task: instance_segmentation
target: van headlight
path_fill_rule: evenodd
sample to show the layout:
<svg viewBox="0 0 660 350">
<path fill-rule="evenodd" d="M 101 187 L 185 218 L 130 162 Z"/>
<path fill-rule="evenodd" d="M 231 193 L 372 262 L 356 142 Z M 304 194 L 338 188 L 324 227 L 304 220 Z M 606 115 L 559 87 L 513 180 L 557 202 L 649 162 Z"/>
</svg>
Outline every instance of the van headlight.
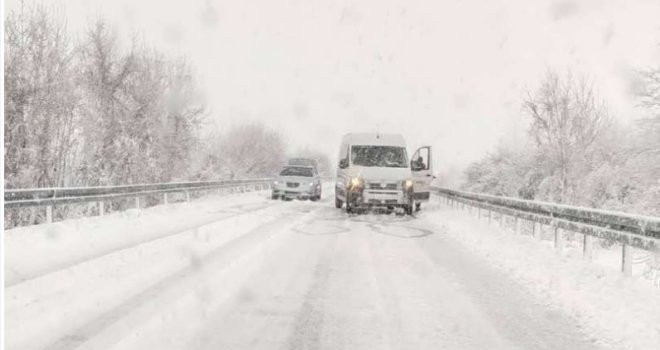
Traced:
<svg viewBox="0 0 660 350">
<path fill-rule="evenodd" d="M 407 191 L 412 190 L 413 186 L 413 180 L 409 179 L 407 179 L 403 181 L 402 184 L 403 189 Z"/>
<path fill-rule="evenodd" d="M 358 190 L 362 190 L 364 186 L 364 180 L 358 177 L 353 177 L 355 178 L 351 178 L 348 185 L 348 189 L 351 191 Z"/>
</svg>

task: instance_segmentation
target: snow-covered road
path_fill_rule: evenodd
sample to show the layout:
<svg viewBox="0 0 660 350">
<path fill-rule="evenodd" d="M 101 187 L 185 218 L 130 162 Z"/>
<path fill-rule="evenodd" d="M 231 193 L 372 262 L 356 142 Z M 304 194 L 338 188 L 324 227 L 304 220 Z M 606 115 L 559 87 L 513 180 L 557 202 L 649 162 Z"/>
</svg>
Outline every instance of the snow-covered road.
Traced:
<svg viewBox="0 0 660 350">
<path fill-rule="evenodd" d="M 14 276 L 5 287 L 6 344 L 8 349 L 277 349 L 594 349 L 605 346 L 572 317 L 538 299 L 503 270 L 458 241 L 438 215 L 440 205 L 432 202 L 414 217 L 374 214 L 350 216 L 334 208 L 329 187 L 322 202 L 271 201 L 265 192 L 207 199 L 203 201 L 151 208 L 139 213 L 125 213 L 56 225 L 9 230 L 8 247 L 34 247 L 44 262 L 8 256 L 8 268 Z M 122 239 L 95 240 L 99 232 L 114 234 Z M 69 230 L 79 246 L 65 238 Z"/>
</svg>

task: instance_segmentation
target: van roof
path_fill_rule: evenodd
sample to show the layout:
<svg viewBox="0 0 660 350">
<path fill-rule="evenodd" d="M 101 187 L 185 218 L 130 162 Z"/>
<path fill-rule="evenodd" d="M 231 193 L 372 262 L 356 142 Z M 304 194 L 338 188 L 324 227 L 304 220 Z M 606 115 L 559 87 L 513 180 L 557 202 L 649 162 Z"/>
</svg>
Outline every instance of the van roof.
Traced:
<svg viewBox="0 0 660 350">
<path fill-rule="evenodd" d="M 366 133 L 350 133 L 343 136 L 342 143 L 354 145 L 370 145 L 391 146 L 395 146 L 406 147 L 405 141 L 402 135 L 398 134 L 388 134 Z"/>
</svg>

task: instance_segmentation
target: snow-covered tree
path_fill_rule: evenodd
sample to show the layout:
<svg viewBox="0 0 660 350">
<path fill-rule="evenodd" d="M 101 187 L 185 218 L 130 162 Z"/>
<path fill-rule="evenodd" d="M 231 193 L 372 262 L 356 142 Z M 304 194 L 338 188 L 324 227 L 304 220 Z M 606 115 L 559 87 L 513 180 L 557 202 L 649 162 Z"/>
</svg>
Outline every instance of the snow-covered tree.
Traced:
<svg viewBox="0 0 660 350">
<path fill-rule="evenodd" d="M 644 101 L 641 112 L 647 111 L 650 115 L 628 128 L 610 121 L 604 104 L 598 102 L 592 88 L 581 79 L 561 79 L 551 72 L 544 81 L 540 90 L 524 104 L 532 121 L 529 135 L 534 146 L 499 147 L 481 160 L 472 164 L 465 172 L 466 179 L 463 188 L 471 191 L 558 202 L 567 202 L 577 205 L 651 215 L 660 215 L 660 134 L 658 126 L 660 110 L 652 101 L 658 101 L 660 90 L 649 88 L 641 96 Z M 649 78 L 651 87 L 655 80 Z"/>
<path fill-rule="evenodd" d="M 233 126 L 225 131 L 216 130 L 207 135 L 200 150 L 201 156 L 197 162 L 195 178 L 202 180 L 243 178 L 248 177 L 264 177 L 273 176 L 286 161 L 286 144 L 282 135 L 260 123 L 249 122 Z"/>
<path fill-rule="evenodd" d="M 66 184 L 65 179 L 71 168 L 71 152 L 74 142 L 76 116 L 80 99 L 79 90 L 76 85 L 74 60 L 75 50 L 67 38 L 65 21 L 59 16 L 53 15 L 51 9 L 36 5 L 22 5 L 19 10 L 8 14 L 5 20 L 5 54 L 4 77 L 5 99 L 4 109 L 5 113 L 5 188 L 60 186 Z"/>
<path fill-rule="evenodd" d="M 185 60 L 169 61 L 160 54 L 134 41 L 129 50 L 123 52 L 114 34 L 104 22 L 100 21 L 91 26 L 81 50 L 82 81 L 86 95 L 82 126 L 83 142 L 80 169 L 81 181 L 87 184 L 118 184 L 156 182 L 186 179 L 189 174 L 190 162 L 199 138 L 199 128 L 205 109 L 199 98 L 190 66 Z"/>
<path fill-rule="evenodd" d="M 531 120 L 530 132 L 541 154 L 545 155 L 546 166 L 551 170 L 552 181 L 547 182 L 549 186 L 544 199 L 565 203 L 575 202 L 575 193 L 578 180 L 588 168 L 596 140 L 609 126 L 611 121 L 607 106 L 598 96 L 592 82 L 584 76 L 576 77 L 569 71 L 564 78 L 553 71 L 548 71 L 538 90 L 534 94 L 530 93 L 524 102 L 525 109 Z"/>
<path fill-rule="evenodd" d="M 465 174 L 466 180 L 463 189 L 473 192 L 484 193 L 506 196 L 517 196 L 528 199 L 534 198 L 541 178 L 536 167 L 534 155 L 524 150 L 515 150 L 510 147 L 500 146 L 481 160 L 473 163 L 466 169 Z"/>
</svg>

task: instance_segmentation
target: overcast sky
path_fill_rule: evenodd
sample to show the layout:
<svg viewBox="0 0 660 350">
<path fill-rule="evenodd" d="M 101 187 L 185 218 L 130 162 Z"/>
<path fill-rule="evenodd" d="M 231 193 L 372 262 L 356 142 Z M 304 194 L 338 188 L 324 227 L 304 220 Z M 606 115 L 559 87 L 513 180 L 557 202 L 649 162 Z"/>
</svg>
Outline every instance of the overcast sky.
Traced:
<svg viewBox="0 0 660 350">
<path fill-rule="evenodd" d="M 307 146 L 329 153 L 334 161 L 341 134 L 355 131 L 374 131 L 403 133 L 411 150 L 424 143 L 434 146 L 438 166 L 462 167 L 492 149 L 504 135 L 521 132 L 524 127 L 521 100 L 525 87 L 534 88 L 547 68 L 567 69 L 590 74 L 617 116 L 626 123 L 639 116 L 632 93 L 636 83 L 634 70 L 660 64 L 660 0 L 564 1 L 496 0 L 400 1 L 258 1 L 248 0 L 226 1 L 200 0 L 174 1 L 152 0 L 56 0 L 50 2 L 61 5 L 72 31 L 79 32 L 96 17 L 105 17 L 125 39 L 136 30 L 149 42 L 164 51 L 187 55 L 195 66 L 215 124 L 223 128 L 247 120 L 262 121 L 286 134 L 292 150 Z M 8 0 L 7 9 L 17 6 L 18 0 Z"/>
</svg>

